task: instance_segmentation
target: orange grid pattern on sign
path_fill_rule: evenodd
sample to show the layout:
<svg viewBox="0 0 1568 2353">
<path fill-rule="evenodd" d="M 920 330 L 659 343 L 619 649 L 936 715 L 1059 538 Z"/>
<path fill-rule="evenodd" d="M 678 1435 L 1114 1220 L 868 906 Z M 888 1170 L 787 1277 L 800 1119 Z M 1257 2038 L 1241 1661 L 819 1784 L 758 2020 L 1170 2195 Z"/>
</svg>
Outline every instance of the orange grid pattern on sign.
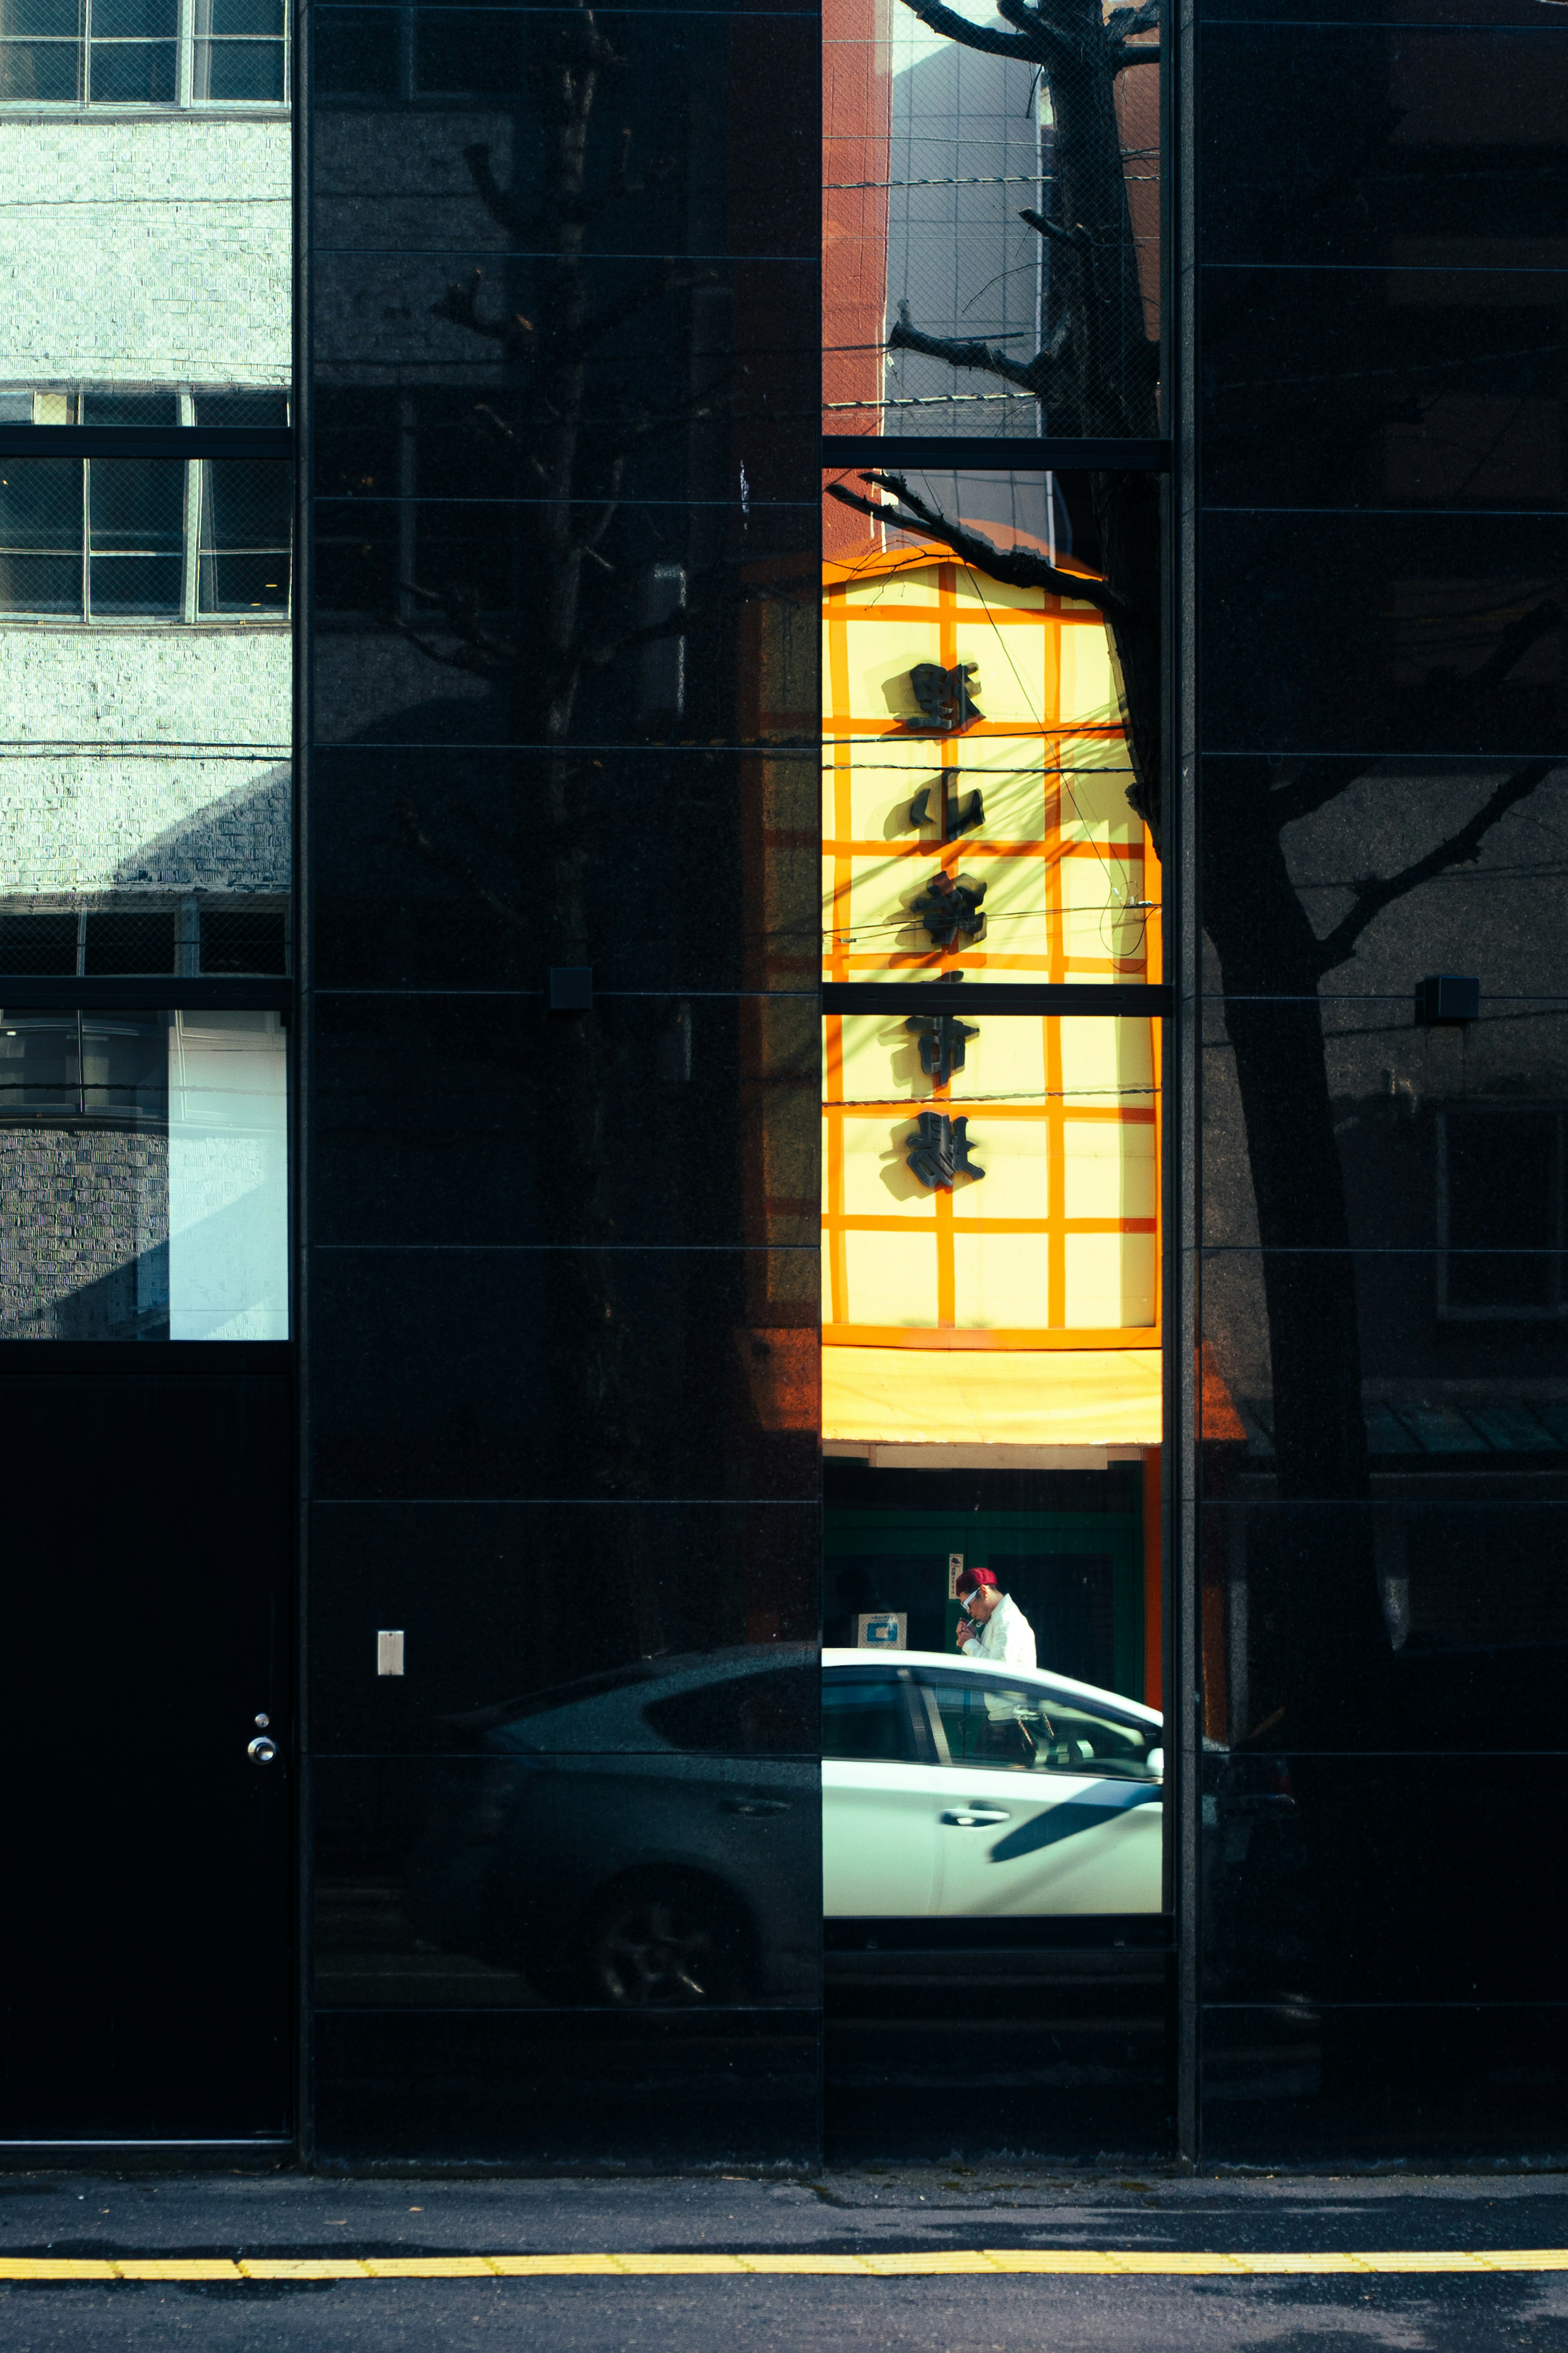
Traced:
<svg viewBox="0 0 1568 2353">
<path fill-rule="evenodd" d="M 1110 698 L 1103 623 L 1091 607 L 1001 587 L 942 551 L 925 546 L 826 568 L 825 977 L 838 980 L 965 973 L 977 978 L 1089 982 L 1158 978 L 1158 868 L 1145 829 L 1127 807 L 1124 740 Z M 880 1050 L 899 1045 L 902 1015 L 889 1008 L 894 1029 L 870 1042 L 880 1017 L 828 1015 L 825 1027 L 825 1339 L 838 1345 L 1020 1348 L 1149 1347 L 1158 1327 L 1158 1039 L 1148 1021 L 986 1017 L 963 1072 L 948 1082 L 910 1068 L 906 1092 Z M 975 944 L 942 948 L 914 937 L 907 900 L 935 872 L 1005 875 L 1034 878 Z M 903 1149 L 921 1109 L 969 1121 L 972 1150 L 987 1142 L 1010 1213 L 990 1214 L 973 1180 L 929 1194 L 903 1177 Z M 981 654 L 977 702 L 1016 706 L 945 735 L 872 704 L 921 659 L 950 670 Z M 955 771 L 966 786 L 1005 780 L 977 831 L 952 834 Z M 899 807 L 925 781 L 941 816 L 925 839 Z M 988 1088 L 975 1062 L 997 1064 L 1002 1051 L 1025 1086 Z M 1089 672 L 1108 690 L 1098 704 L 1064 691 L 1064 677 Z M 878 1148 L 877 1183 L 894 1201 L 868 1203 L 868 1150 Z M 1085 1257 L 1086 1240 L 1115 1237 L 1110 1256 Z M 868 807 L 883 820 L 880 839 L 864 822 Z"/>
</svg>

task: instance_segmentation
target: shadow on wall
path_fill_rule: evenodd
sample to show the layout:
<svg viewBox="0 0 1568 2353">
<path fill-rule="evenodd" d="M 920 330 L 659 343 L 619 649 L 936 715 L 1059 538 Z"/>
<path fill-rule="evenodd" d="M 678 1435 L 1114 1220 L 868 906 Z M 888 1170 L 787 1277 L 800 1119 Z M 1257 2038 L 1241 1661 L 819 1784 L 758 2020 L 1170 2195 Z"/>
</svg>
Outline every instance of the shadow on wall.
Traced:
<svg viewBox="0 0 1568 2353">
<path fill-rule="evenodd" d="M 291 769 L 284 764 L 215 799 L 200 803 L 146 839 L 114 865 L 112 881 L 118 887 L 184 888 L 275 892 L 289 888 L 291 871 Z"/>
</svg>

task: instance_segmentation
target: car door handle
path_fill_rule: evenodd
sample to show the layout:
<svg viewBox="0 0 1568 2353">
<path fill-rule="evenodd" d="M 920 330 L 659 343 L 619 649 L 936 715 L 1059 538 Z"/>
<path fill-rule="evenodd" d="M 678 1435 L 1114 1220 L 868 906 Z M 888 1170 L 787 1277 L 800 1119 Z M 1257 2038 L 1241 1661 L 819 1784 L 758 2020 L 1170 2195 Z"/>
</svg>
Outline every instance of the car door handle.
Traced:
<svg viewBox="0 0 1568 2353">
<path fill-rule="evenodd" d="M 751 1818 L 779 1815 L 791 1810 L 790 1801 L 758 1798 L 727 1799 L 722 1802 L 721 1810 L 727 1812 Z"/>
<path fill-rule="evenodd" d="M 956 1827 L 968 1828 L 992 1825 L 1010 1820 L 1011 1813 L 1005 1810 L 979 1807 L 944 1811 L 940 1818 L 943 1824 Z"/>
</svg>

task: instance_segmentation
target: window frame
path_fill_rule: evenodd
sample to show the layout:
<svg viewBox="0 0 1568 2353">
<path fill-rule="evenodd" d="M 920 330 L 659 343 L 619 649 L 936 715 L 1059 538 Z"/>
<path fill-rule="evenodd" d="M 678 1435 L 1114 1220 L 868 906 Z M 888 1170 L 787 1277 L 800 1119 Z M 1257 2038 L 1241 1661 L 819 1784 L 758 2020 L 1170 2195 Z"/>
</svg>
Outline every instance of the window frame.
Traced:
<svg viewBox="0 0 1568 2353">
<path fill-rule="evenodd" d="M 883 1762 L 917 1767 L 941 1762 L 931 1738 L 925 1706 L 916 1695 L 919 1688 L 912 1669 L 882 1662 L 853 1663 L 837 1662 L 823 1667 L 821 1676 L 824 1699 L 819 1714 L 818 1748 L 824 1764 Z M 827 1757 L 819 1728 L 826 1720 L 826 1694 L 829 1687 L 843 1688 L 851 1685 L 887 1685 L 899 1696 L 908 1753 L 902 1757 L 889 1759 Z"/>
<path fill-rule="evenodd" d="M 166 455 L 72 456 L 53 444 L 32 459 L 26 451 L 12 456 L 12 463 L 65 462 L 79 468 L 78 609 L 73 613 L 0 607 L 0 628 L 153 631 L 186 629 L 287 631 L 292 629 L 296 559 L 292 497 L 286 544 L 237 552 L 279 555 L 288 567 L 288 594 L 282 606 L 252 612 L 241 609 L 203 609 L 201 599 L 205 522 L 209 502 L 209 467 L 216 464 L 293 465 L 285 457 L 215 457 L 209 452 L 191 458 Z M 184 466 L 181 531 L 181 579 L 177 612 L 96 615 L 91 605 L 91 475 L 93 463 Z M 65 408 L 64 430 L 92 430 L 81 423 L 84 393 L 110 388 L 79 381 L 67 385 L 4 387 L 13 397 L 31 393 L 35 405 L 34 423 L 17 428 L 23 435 L 56 421 L 36 414 L 41 400 Z M 167 394 L 178 406 L 178 430 L 196 430 L 200 396 L 222 389 L 272 394 L 282 386 L 206 386 L 186 383 L 174 385 L 124 385 L 115 390 Z"/>
<path fill-rule="evenodd" d="M 98 99 L 91 95 L 92 0 L 78 0 L 78 29 L 75 35 L 0 37 L 0 47 L 35 46 L 40 41 L 76 52 L 76 95 L 71 99 L 0 98 L 0 115 L 127 113 L 136 116 L 183 114 L 194 116 L 258 112 L 269 118 L 285 119 L 291 105 L 292 0 L 281 0 L 283 21 L 279 35 L 214 35 L 199 30 L 200 0 L 178 0 L 174 35 L 146 37 L 142 45 L 167 38 L 174 49 L 175 86 L 172 99 L 139 100 L 117 97 Z M 198 49 L 230 41 L 271 41 L 282 51 L 283 93 L 279 99 L 199 98 L 195 93 Z M 140 37 L 105 37 L 97 46 L 121 46 Z"/>
<path fill-rule="evenodd" d="M 998 1687 L 1008 1689 L 1036 1689 L 1005 1669 L 965 1672 L 932 1667 L 921 1670 L 915 1684 L 921 1696 L 936 1764 L 956 1773 L 1018 1768 L 997 1766 L 987 1759 L 953 1759 L 940 1709 L 939 1687 L 945 1684 L 967 1690 Z M 1163 1745 L 1147 1739 L 1152 1728 L 1137 1717 L 1098 1702 L 1089 1703 L 1079 1694 L 1043 1682 L 1037 1686 L 1043 1704 L 1054 1695 L 1064 1709 L 1073 1708 L 1137 1732 L 1150 1747 Z M 1095 1774 L 1097 1766 L 1091 1763 L 1075 1767 L 1036 1767 L 1030 1769 L 1047 1777 L 1065 1773 Z M 1142 1777 L 1110 1774 L 1103 1778 L 1131 1780 Z"/>
</svg>

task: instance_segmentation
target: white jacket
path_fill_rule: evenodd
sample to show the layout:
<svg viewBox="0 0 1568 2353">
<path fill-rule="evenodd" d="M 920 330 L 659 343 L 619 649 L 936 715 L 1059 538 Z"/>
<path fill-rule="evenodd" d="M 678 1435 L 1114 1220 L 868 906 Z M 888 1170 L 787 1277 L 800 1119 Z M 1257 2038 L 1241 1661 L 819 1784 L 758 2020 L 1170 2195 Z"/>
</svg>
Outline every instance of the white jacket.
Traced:
<svg viewBox="0 0 1568 2353">
<path fill-rule="evenodd" d="M 963 1646 L 961 1655 L 969 1660 L 1010 1664 L 1034 1669 L 1037 1665 L 1036 1638 L 1028 1620 L 1009 1596 L 1004 1595 L 985 1624 L 978 1630 L 977 1636 Z"/>
</svg>

